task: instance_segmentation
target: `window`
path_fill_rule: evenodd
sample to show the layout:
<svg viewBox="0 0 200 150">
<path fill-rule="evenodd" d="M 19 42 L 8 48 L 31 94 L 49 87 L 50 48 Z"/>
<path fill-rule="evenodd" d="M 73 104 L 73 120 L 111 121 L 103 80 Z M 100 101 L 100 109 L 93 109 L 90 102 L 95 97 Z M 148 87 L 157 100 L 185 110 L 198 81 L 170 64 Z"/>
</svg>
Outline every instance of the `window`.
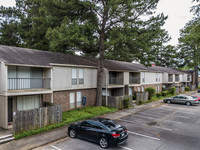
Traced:
<svg viewBox="0 0 200 150">
<path fill-rule="evenodd" d="M 34 108 L 39 108 L 40 104 L 40 95 L 35 95 L 37 96 L 21 96 L 17 97 L 17 111 L 25 110 L 36 109 Z"/>
<path fill-rule="evenodd" d="M 106 96 L 106 89 L 102 89 L 102 95 L 105 96 Z M 110 96 L 109 90 L 107 90 L 107 96 Z"/>
<path fill-rule="evenodd" d="M 72 71 L 72 85 L 77 85 L 77 69 L 73 68 Z"/>
<path fill-rule="evenodd" d="M 133 91 L 131 86 L 129 89 L 129 95 L 133 95 Z"/>
<path fill-rule="evenodd" d="M 142 87 L 142 92 L 144 92 L 144 87 Z"/>
<path fill-rule="evenodd" d="M 81 92 L 77 92 L 77 107 L 81 107 L 81 103 L 82 101 L 81 96 Z"/>
<path fill-rule="evenodd" d="M 141 73 L 142 79 L 142 83 L 146 82 L 145 81 L 145 73 L 143 72 Z"/>
<path fill-rule="evenodd" d="M 87 122 L 84 122 L 80 125 L 83 127 L 91 127 L 91 124 Z"/>
<path fill-rule="evenodd" d="M 70 93 L 70 108 L 75 108 L 75 93 Z"/>
<path fill-rule="evenodd" d="M 79 84 L 84 84 L 83 71 L 83 69 L 79 69 Z"/>
<path fill-rule="evenodd" d="M 138 87 L 138 92 L 140 92 L 140 87 Z"/>
</svg>

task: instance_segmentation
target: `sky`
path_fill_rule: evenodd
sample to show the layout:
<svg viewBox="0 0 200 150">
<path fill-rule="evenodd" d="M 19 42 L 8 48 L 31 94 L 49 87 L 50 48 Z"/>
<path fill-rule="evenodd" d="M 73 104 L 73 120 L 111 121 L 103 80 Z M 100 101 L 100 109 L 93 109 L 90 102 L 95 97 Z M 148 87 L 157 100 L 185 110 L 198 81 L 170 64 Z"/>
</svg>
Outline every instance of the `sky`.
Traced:
<svg viewBox="0 0 200 150">
<path fill-rule="evenodd" d="M 174 45 L 174 46 L 178 44 L 179 33 L 180 29 L 182 29 L 188 21 L 192 19 L 193 15 L 194 14 L 190 13 L 190 9 L 193 4 L 192 5 L 192 0 L 160 0 L 157 7 L 156 13 L 161 13 L 163 12 L 165 16 L 168 16 L 168 20 L 167 18 L 165 25 L 164 24 L 163 28 L 166 29 L 171 37 L 172 38 L 168 44 Z M 0 5 L 7 6 L 14 6 L 15 4 L 15 0 L 0 0 Z"/>
</svg>

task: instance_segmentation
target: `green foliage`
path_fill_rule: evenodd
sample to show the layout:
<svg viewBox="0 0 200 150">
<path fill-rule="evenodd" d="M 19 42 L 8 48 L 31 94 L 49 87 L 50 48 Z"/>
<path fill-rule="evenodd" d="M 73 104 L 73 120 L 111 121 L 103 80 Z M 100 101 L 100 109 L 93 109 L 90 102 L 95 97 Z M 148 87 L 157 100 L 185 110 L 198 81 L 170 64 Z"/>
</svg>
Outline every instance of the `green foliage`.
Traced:
<svg viewBox="0 0 200 150">
<path fill-rule="evenodd" d="M 144 100 L 140 100 L 139 103 L 139 105 L 145 104 L 145 101 Z"/>
<path fill-rule="evenodd" d="M 135 95 L 131 98 L 134 100 L 136 100 L 136 95 Z"/>
<path fill-rule="evenodd" d="M 130 100 L 129 98 L 125 99 L 124 100 L 124 108 L 129 108 L 130 106 L 130 102 L 129 104 Z"/>
<path fill-rule="evenodd" d="M 156 93 L 157 98 L 158 97 L 162 96 L 162 93 Z"/>
<path fill-rule="evenodd" d="M 108 113 L 115 112 L 118 110 L 115 108 L 106 107 L 102 106 L 100 107 L 88 106 L 83 108 L 72 110 L 64 112 L 63 111 L 62 117 L 63 119 L 61 123 L 56 124 L 47 126 L 40 129 L 32 130 L 33 131 L 28 131 L 15 135 L 14 136 L 16 140 L 39 133 L 47 131 L 53 129 L 61 127 L 74 122 L 82 120 L 87 119 L 101 115 Z"/>
<path fill-rule="evenodd" d="M 189 87 L 185 87 L 185 91 L 190 91 L 190 88 Z"/>
<path fill-rule="evenodd" d="M 175 94 L 176 88 L 174 87 L 170 88 L 168 90 L 170 94 Z"/>
<path fill-rule="evenodd" d="M 200 89 L 200 86 L 198 86 L 198 89 Z"/>
<path fill-rule="evenodd" d="M 144 90 L 149 93 L 149 99 L 148 97 L 149 101 L 151 98 L 155 93 L 155 89 L 151 87 L 147 88 Z"/>
<path fill-rule="evenodd" d="M 162 91 L 161 94 L 162 92 L 162 96 L 166 96 L 170 94 L 170 92 L 166 90 L 167 91 Z"/>
</svg>

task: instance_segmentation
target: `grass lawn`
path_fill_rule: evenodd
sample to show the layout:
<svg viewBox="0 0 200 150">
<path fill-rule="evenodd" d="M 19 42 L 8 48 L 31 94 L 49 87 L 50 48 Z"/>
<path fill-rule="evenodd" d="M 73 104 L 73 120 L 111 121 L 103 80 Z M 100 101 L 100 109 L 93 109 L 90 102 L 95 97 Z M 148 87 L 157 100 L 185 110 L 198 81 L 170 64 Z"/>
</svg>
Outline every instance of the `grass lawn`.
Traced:
<svg viewBox="0 0 200 150">
<path fill-rule="evenodd" d="M 40 133 L 53 129 L 64 126 L 68 124 L 82 120 L 88 119 L 102 115 L 109 113 L 115 112 L 118 111 L 116 108 L 113 108 L 101 106 L 96 107 L 94 106 L 88 106 L 83 108 L 72 110 L 64 112 L 63 112 L 62 116 L 63 120 L 61 123 L 56 124 L 47 126 L 40 129 L 36 129 L 31 131 L 27 131 L 19 134 L 14 135 L 14 136 L 16 140 L 19 139 L 29 136 L 39 133 Z"/>
</svg>

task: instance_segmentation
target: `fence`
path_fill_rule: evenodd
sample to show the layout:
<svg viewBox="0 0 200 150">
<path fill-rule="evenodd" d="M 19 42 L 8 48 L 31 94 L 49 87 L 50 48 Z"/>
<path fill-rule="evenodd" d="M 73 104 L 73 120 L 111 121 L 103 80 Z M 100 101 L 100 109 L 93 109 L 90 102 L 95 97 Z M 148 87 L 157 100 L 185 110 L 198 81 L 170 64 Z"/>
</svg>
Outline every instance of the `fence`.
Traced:
<svg viewBox="0 0 200 150">
<path fill-rule="evenodd" d="M 52 106 L 44 107 L 41 108 L 28 110 L 22 111 L 18 111 L 14 113 L 13 114 L 13 130 L 14 134 L 22 133 L 22 132 L 36 129 L 44 127 L 48 125 L 50 125 L 58 123 L 62 121 L 62 106 L 60 105 L 56 105 Z"/>
<path fill-rule="evenodd" d="M 144 101 L 148 101 L 148 97 L 149 93 L 147 92 L 136 92 L 136 101 L 138 105 L 140 100 L 141 102 L 141 100 Z"/>
<path fill-rule="evenodd" d="M 124 99 L 130 98 L 129 99 L 129 104 L 131 107 L 132 103 L 132 96 L 130 95 L 126 95 L 128 96 L 107 96 L 107 106 L 109 107 L 113 107 L 117 108 L 121 110 L 122 109 L 124 109 Z M 106 96 L 102 96 L 102 105 L 105 106 L 106 106 Z"/>
</svg>

